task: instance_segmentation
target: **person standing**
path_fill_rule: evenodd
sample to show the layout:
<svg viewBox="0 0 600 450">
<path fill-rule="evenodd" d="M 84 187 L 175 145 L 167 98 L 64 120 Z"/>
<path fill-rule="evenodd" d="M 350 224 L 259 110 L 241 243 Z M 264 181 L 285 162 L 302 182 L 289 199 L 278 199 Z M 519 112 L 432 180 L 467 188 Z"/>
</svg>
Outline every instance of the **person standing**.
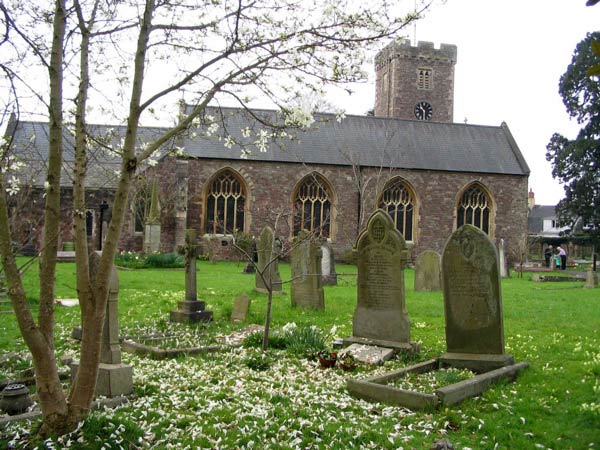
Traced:
<svg viewBox="0 0 600 450">
<path fill-rule="evenodd" d="M 548 245 L 544 252 L 545 261 L 545 265 L 546 267 L 550 267 L 550 259 L 552 258 L 553 254 L 553 247 L 552 245 Z"/>
<path fill-rule="evenodd" d="M 559 257 L 561 261 L 560 270 L 566 270 L 566 266 L 567 256 L 566 251 L 560 246 L 557 247 Z"/>
</svg>

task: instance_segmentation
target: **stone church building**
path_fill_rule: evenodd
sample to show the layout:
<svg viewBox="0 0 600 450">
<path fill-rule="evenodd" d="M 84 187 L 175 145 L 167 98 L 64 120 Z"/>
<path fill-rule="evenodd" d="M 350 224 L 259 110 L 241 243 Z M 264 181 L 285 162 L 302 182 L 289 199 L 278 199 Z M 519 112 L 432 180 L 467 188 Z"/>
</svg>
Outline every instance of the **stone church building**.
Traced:
<svg viewBox="0 0 600 450">
<path fill-rule="evenodd" d="M 370 214 L 378 207 L 387 210 L 408 243 L 413 257 L 427 249 L 441 251 L 448 236 L 461 224 L 470 223 L 483 230 L 496 242 L 502 239 L 513 252 L 527 232 L 528 167 L 506 124 L 495 126 L 481 126 L 453 122 L 454 69 L 457 59 L 456 46 L 442 44 L 439 49 L 426 41 L 412 47 L 408 41 L 398 41 L 386 46 L 375 58 L 376 86 L 374 116 L 348 116 L 342 119 L 333 114 L 319 114 L 310 128 L 271 135 L 261 131 L 261 120 L 277 121 L 278 112 L 268 110 L 247 111 L 235 108 L 209 108 L 200 125 L 172 144 L 184 149 L 181 156 L 167 156 L 140 175 L 138 194 L 132 198 L 130 219 L 122 234 L 121 249 L 142 251 L 144 222 L 149 206 L 149 192 L 156 179 L 160 209 L 160 250 L 172 251 L 183 242 L 185 228 L 194 228 L 202 238 L 203 251 L 220 258 L 231 257 L 231 238 L 234 232 L 257 236 L 265 225 L 272 226 L 285 243 L 302 229 L 313 231 L 329 241 L 339 257 L 350 250 Z M 111 159 L 97 154 L 89 181 L 88 227 L 91 241 L 100 242 L 102 233 L 99 229 L 109 216 L 114 182 L 110 177 L 116 167 Z M 36 127 L 34 147 L 43 155 L 45 123 L 20 122 L 16 124 L 15 142 L 25 146 Z M 73 240 L 67 198 L 62 241 Z M 64 193 L 69 196 L 69 152 L 66 148 Z M 157 129 L 143 128 L 142 138 L 150 139 Z"/>
</svg>

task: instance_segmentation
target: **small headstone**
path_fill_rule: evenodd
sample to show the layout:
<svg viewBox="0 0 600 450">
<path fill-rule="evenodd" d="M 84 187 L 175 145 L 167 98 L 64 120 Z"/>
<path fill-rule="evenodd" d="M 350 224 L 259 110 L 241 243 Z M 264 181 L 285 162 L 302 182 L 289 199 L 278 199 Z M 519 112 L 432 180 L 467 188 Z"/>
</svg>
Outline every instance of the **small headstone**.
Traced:
<svg viewBox="0 0 600 450">
<path fill-rule="evenodd" d="M 303 308 L 320 310 L 324 309 L 324 294 L 322 285 L 321 268 L 321 247 L 311 236 L 309 232 L 305 230 L 301 230 L 293 240 L 291 254 L 291 274 L 292 278 L 291 287 L 291 300 L 292 306 Z"/>
<path fill-rule="evenodd" d="M 281 242 L 275 238 L 274 232 L 269 226 L 265 226 L 262 231 L 257 244 L 257 253 L 258 257 L 256 277 L 256 290 L 260 292 L 268 292 L 267 285 L 271 287 L 272 292 L 282 293 L 282 283 L 278 268 L 278 261 L 281 250 Z"/>
<path fill-rule="evenodd" d="M 233 309 L 231 316 L 231 320 L 235 322 L 237 321 L 242 322 L 246 320 L 249 309 L 251 304 L 251 300 L 245 293 L 235 298 L 234 302 Z"/>
<path fill-rule="evenodd" d="M 508 267 L 505 250 L 504 239 L 500 239 L 499 246 L 499 255 L 500 273 L 502 278 L 508 278 L 509 276 Z"/>
<path fill-rule="evenodd" d="M 513 363 L 513 356 L 504 354 L 504 338 L 500 276 L 497 250 L 489 238 L 482 230 L 470 225 L 464 225 L 452 234 L 445 247 L 442 258 L 442 270 L 445 312 L 447 353 L 441 358 L 442 362 L 453 366 L 452 361 L 461 361 L 459 365 L 475 370 L 487 370 L 504 366 Z"/>
<path fill-rule="evenodd" d="M 439 291 L 442 289 L 441 284 L 441 259 L 440 254 L 432 250 L 428 250 L 421 253 L 416 259 L 414 287 L 415 291 Z"/>
<path fill-rule="evenodd" d="M 591 289 L 595 288 L 598 284 L 598 277 L 597 272 L 593 271 L 593 269 L 591 268 L 587 270 L 586 275 L 586 282 L 584 286 L 584 288 Z"/>
<path fill-rule="evenodd" d="M 394 355 L 394 350 L 392 349 L 382 347 L 358 344 L 352 344 L 345 348 L 343 352 L 351 353 L 358 361 L 372 365 L 381 365 L 386 361 L 391 359 Z"/>
<path fill-rule="evenodd" d="M 119 287 L 117 271 L 113 265 L 111 269 L 105 318 L 103 328 L 100 352 L 100 360 L 98 376 L 96 386 L 96 394 L 110 398 L 130 394 L 133 390 L 133 375 L 132 367 L 122 363 L 119 336 L 118 309 L 118 295 Z M 101 252 L 92 252 L 89 259 L 90 276 L 93 284 L 100 264 Z M 76 361 L 71 363 L 72 378 L 75 378 L 80 363 Z"/>
<path fill-rule="evenodd" d="M 357 285 L 357 305 L 353 319 L 353 337 L 346 339 L 346 343 L 358 343 L 412 351 L 416 350 L 416 345 L 410 342 L 410 322 L 406 308 L 405 297 L 404 268 L 407 257 L 406 245 L 402 236 L 397 230 L 389 215 L 384 210 L 377 210 L 369 218 L 366 229 L 361 232 L 356 243 L 358 276 Z"/>
<path fill-rule="evenodd" d="M 321 246 L 322 257 L 321 262 L 321 267 L 322 279 L 323 285 L 337 285 L 337 274 L 335 268 L 335 262 L 333 250 L 332 246 L 328 243 L 323 243 Z"/>
<path fill-rule="evenodd" d="M 186 229 L 186 242 L 183 248 L 185 259 L 185 300 L 178 302 L 178 309 L 170 312 L 170 321 L 178 323 L 208 321 L 212 321 L 212 311 L 206 310 L 204 301 L 199 301 L 197 297 L 197 286 L 196 259 L 198 246 L 196 240 L 196 231 L 192 229 Z"/>
</svg>

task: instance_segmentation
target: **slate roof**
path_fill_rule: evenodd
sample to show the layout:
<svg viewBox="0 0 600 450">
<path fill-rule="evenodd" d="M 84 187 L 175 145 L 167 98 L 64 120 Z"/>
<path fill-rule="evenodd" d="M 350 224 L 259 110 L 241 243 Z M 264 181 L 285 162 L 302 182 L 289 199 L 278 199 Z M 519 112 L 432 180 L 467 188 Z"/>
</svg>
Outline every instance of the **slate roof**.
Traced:
<svg viewBox="0 0 600 450">
<path fill-rule="evenodd" d="M 20 160 L 27 164 L 25 177 L 35 186 L 40 187 L 45 183 L 49 147 L 48 122 L 18 121 L 11 117 L 7 127 L 6 136 L 10 135 L 14 131 L 13 150 Z M 86 187 L 93 189 L 103 188 L 114 189 L 118 180 L 116 172 L 120 170 L 121 166 L 119 156 L 99 145 L 93 145 L 94 138 L 110 143 L 113 147 L 118 148 L 120 140 L 124 136 L 126 127 L 122 126 L 96 125 L 89 125 L 88 132 L 93 138 L 89 139 L 90 146 Z M 60 183 L 62 187 L 71 187 L 73 182 L 73 171 L 75 158 L 74 149 L 74 138 L 66 129 L 63 133 L 64 144 L 63 149 L 63 166 Z M 152 140 L 166 130 L 162 128 L 142 127 L 139 131 L 138 141 L 145 142 Z"/>
<path fill-rule="evenodd" d="M 255 135 L 245 139 L 240 130 L 249 127 L 257 131 L 262 126 L 239 108 L 210 108 L 206 110 L 220 125 L 219 132 L 222 139 L 200 136 L 202 129 L 198 130 L 198 136 L 194 138 L 187 135 L 182 144 L 188 156 L 198 158 L 241 159 L 242 146 L 247 146 L 252 152 L 248 159 L 260 161 L 285 162 L 301 162 L 312 164 L 348 165 L 354 163 L 364 166 L 521 175 L 528 175 L 530 170 L 506 124 L 491 126 L 404 120 L 366 116 L 348 116 L 338 122 L 335 115 L 323 114 L 316 116 L 316 121 L 308 131 L 296 130 L 297 140 L 279 139 L 270 143 L 268 151 L 260 152 L 253 143 L 256 139 Z M 252 110 L 258 117 L 281 122 L 276 112 L 271 110 Z M 225 147 L 223 139 L 229 133 L 240 145 L 236 144 L 230 149 Z"/>
</svg>

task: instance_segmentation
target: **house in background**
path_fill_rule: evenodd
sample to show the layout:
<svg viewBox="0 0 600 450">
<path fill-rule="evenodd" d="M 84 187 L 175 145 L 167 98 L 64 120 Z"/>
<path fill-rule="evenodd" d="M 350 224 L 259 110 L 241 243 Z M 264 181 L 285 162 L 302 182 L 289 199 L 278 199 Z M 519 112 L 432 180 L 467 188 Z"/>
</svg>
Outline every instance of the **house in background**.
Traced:
<svg viewBox="0 0 600 450">
<path fill-rule="evenodd" d="M 564 245 L 568 255 L 571 258 L 591 259 L 593 252 L 593 246 L 588 242 L 589 238 L 586 235 L 581 237 L 568 235 L 571 228 L 570 226 L 562 226 L 556 212 L 556 205 L 535 205 L 535 193 L 530 189 L 528 195 L 528 205 L 529 209 L 528 224 L 528 229 L 530 249 L 531 254 L 541 256 L 549 244 L 556 248 L 557 245 Z M 584 231 L 590 227 L 580 227 Z"/>
</svg>

